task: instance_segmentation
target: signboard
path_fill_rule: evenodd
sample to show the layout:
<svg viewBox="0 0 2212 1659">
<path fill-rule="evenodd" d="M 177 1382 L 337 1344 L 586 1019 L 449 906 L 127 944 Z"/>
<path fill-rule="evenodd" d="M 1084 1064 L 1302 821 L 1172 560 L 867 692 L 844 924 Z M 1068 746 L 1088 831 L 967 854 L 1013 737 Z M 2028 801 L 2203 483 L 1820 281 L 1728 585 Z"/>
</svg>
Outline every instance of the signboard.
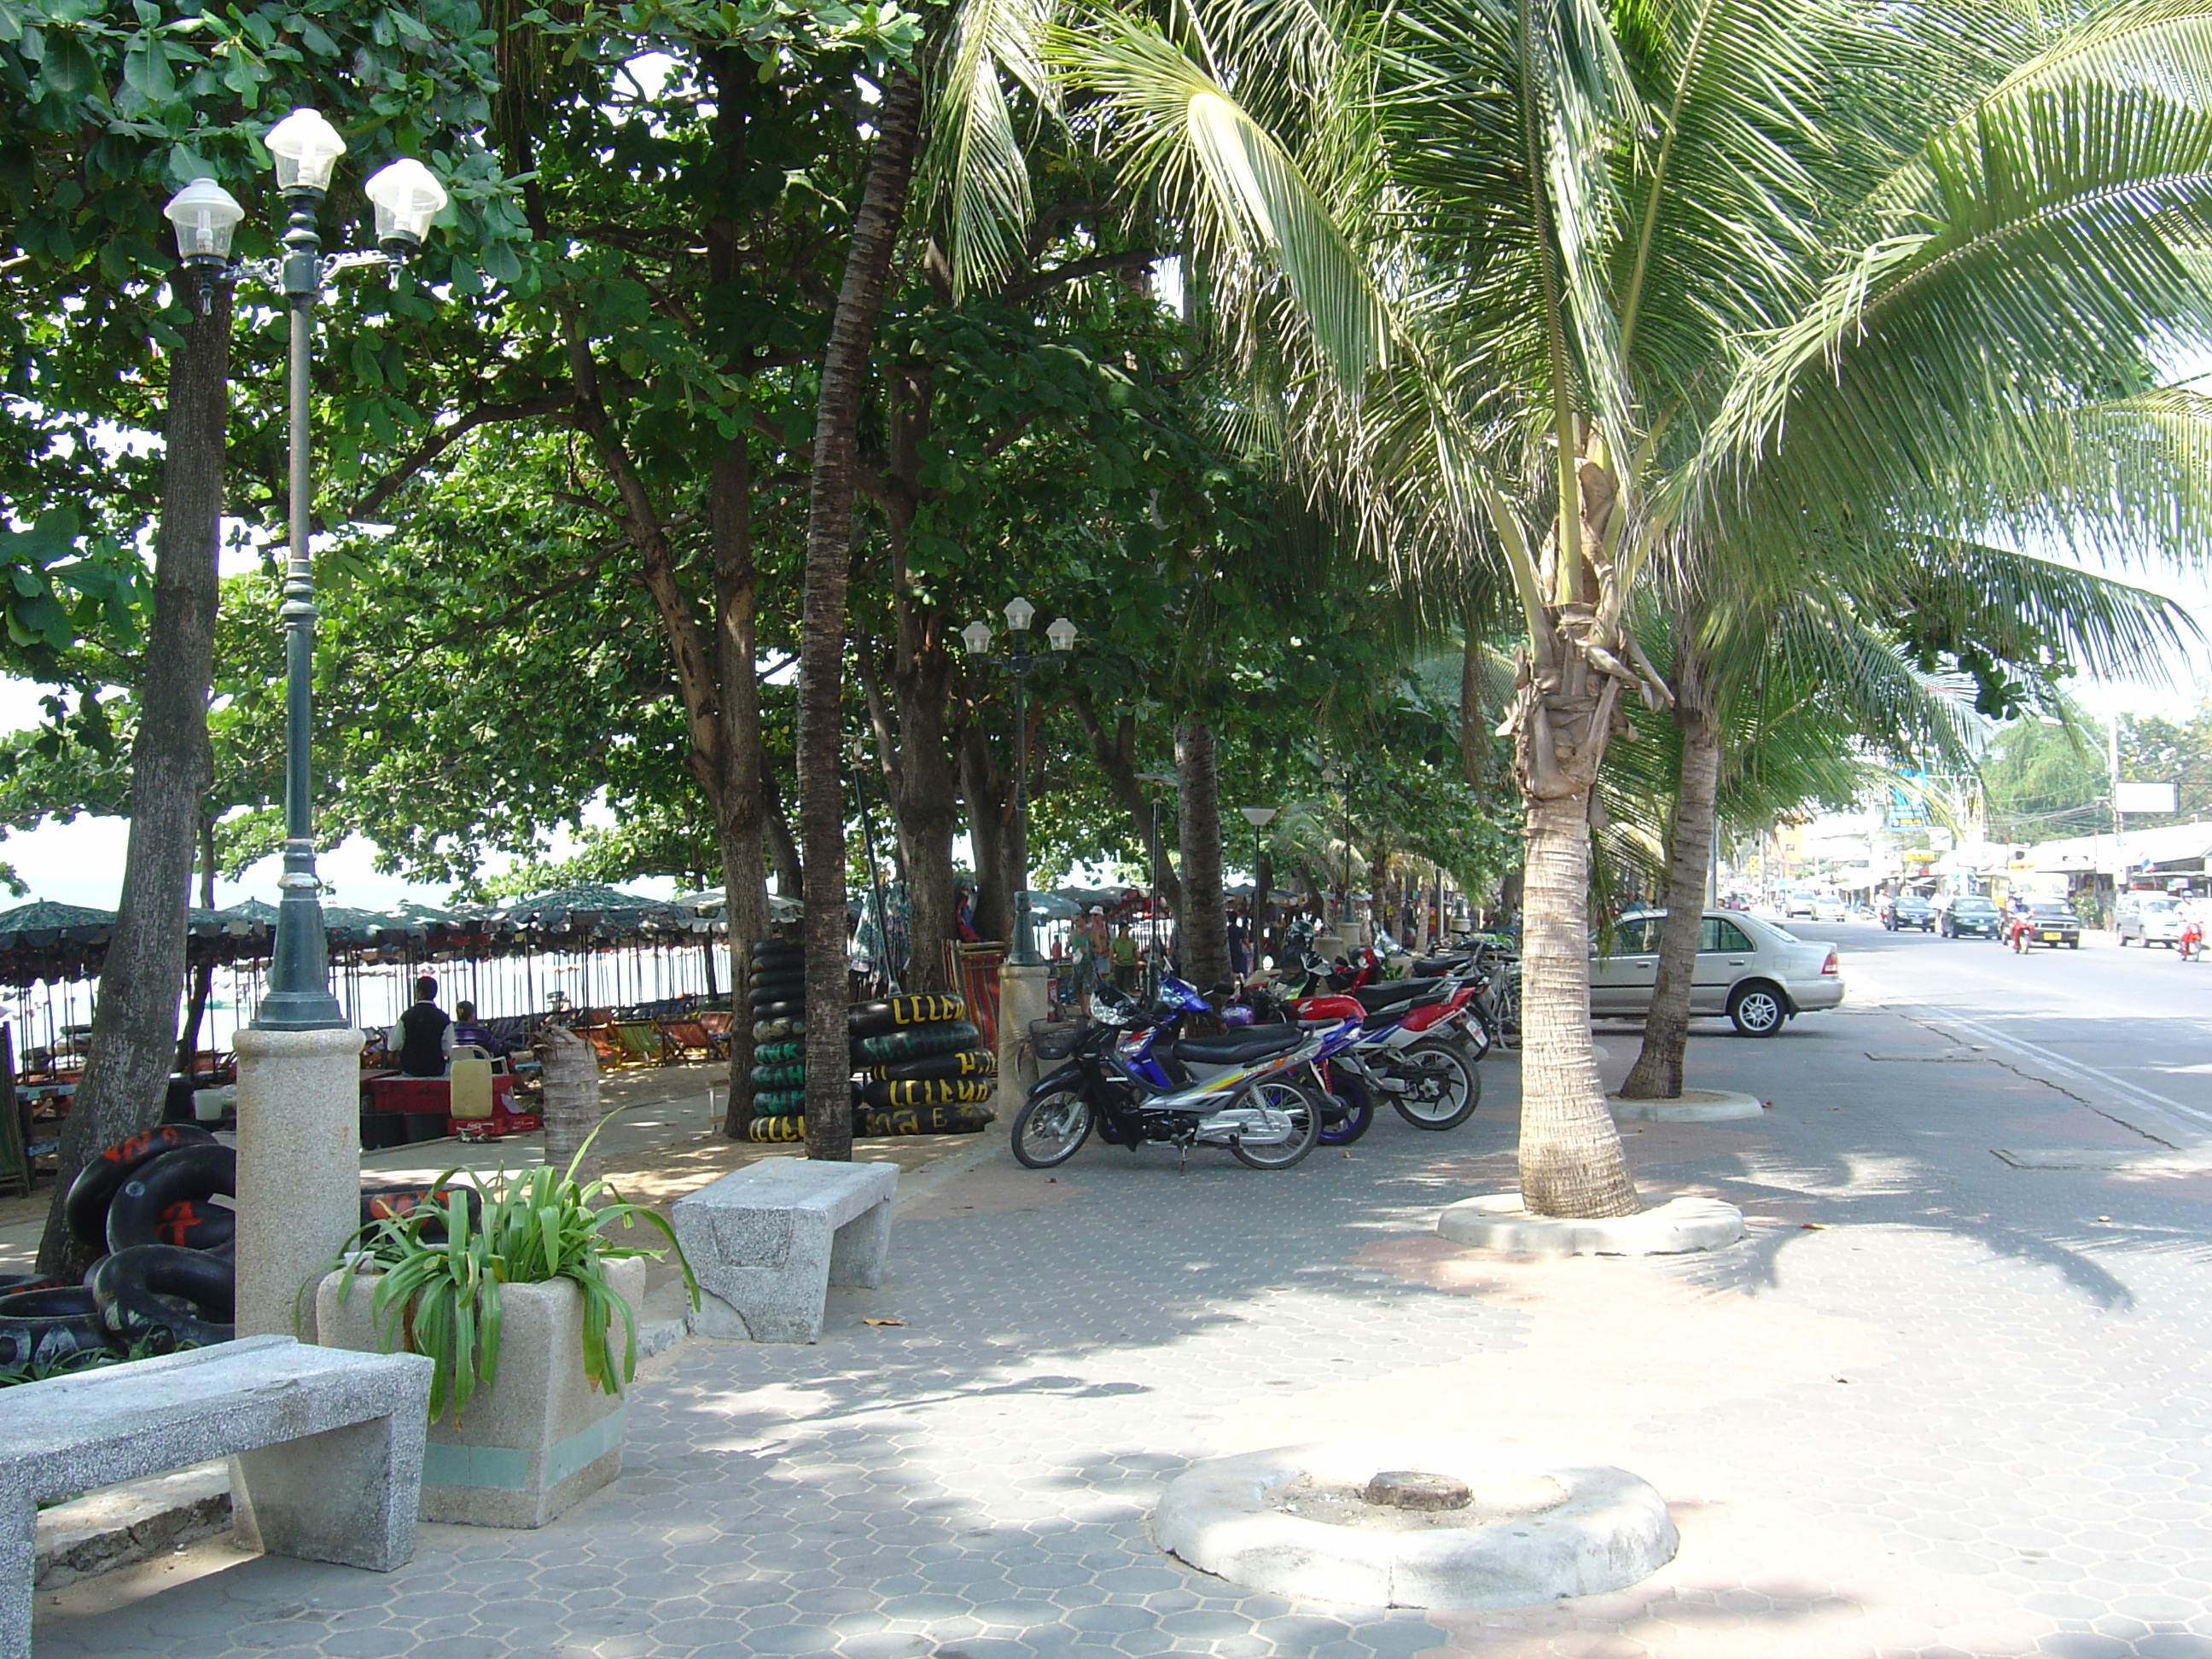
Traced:
<svg viewBox="0 0 2212 1659">
<path fill-rule="evenodd" d="M 2151 815 L 2172 814 L 2177 811 L 2177 785 L 2173 782 L 2118 781 L 2115 785 L 2115 809 L 2123 815 L 2142 814 Z"/>
</svg>

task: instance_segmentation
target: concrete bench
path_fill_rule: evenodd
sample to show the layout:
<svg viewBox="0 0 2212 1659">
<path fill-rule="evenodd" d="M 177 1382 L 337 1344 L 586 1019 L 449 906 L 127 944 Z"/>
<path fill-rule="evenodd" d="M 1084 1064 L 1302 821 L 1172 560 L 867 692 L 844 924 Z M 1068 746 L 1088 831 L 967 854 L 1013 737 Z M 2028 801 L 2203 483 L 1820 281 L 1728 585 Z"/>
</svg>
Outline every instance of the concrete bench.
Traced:
<svg viewBox="0 0 2212 1659">
<path fill-rule="evenodd" d="M 831 1285 L 872 1288 L 879 1282 L 888 1249 L 891 1204 L 898 1170 L 891 1163 L 853 1164 L 774 1157 L 749 1164 L 679 1200 L 673 1208 L 673 1227 L 703 1292 L 691 1327 L 700 1335 L 810 1344 L 820 1338 L 827 1289 Z"/>
<path fill-rule="evenodd" d="M 9 1389 L 0 1413 L 0 1659 L 23 1659 L 30 1651 L 36 1510 L 40 1502 L 219 1457 L 234 1455 L 234 1511 L 240 1543 L 264 1553 L 389 1571 L 412 1558 L 432 1364 L 424 1356 L 369 1354 L 303 1345 L 286 1337 L 264 1336 Z"/>
</svg>

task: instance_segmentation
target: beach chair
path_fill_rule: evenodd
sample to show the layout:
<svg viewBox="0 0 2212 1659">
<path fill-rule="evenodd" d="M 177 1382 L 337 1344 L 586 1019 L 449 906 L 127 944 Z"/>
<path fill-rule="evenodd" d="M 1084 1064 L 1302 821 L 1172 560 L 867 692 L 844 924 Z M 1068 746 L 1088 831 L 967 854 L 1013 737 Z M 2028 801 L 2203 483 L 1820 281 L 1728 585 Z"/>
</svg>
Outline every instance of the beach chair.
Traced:
<svg viewBox="0 0 2212 1659">
<path fill-rule="evenodd" d="M 672 1059 L 671 1050 L 658 1024 L 649 1020 L 625 1020 L 616 1022 L 612 1028 L 618 1048 L 618 1064 L 665 1065 Z"/>
</svg>

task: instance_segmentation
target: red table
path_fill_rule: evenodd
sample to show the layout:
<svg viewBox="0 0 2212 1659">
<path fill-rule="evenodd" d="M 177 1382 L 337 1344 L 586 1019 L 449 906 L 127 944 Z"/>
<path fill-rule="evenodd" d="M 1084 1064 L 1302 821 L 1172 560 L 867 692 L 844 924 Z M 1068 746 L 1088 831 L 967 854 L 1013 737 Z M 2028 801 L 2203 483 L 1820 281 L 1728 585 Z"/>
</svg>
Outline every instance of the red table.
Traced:
<svg viewBox="0 0 2212 1659">
<path fill-rule="evenodd" d="M 365 1076 L 363 1088 L 369 1111 L 410 1114 L 448 1113 L 451 1085 L 446 1078 L 419 1078 L 392 1073 Z M 542 1120 L 537 1115 L 514 1113 L 509 1104 L 515 1079 L 509 1073 L 495 1073 L 492 1079 L 493 1115 L 488 1119 L 457 1120 L 448 1115 L 447 1133 L 460 1133 L 465 1127 L 472 1133 L 526 1133 L 542 1127 Z"/>
</svg>

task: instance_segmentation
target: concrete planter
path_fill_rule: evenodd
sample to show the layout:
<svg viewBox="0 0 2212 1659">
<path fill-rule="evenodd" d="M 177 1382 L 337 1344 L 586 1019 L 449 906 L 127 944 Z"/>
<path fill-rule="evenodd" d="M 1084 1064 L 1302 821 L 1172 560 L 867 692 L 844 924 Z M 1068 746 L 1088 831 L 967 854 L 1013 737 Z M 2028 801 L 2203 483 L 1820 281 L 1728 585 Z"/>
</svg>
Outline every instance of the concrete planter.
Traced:
<svg viewBox="0 0 2212 1659">
<path fill-rule="evenodd" d="M 422 1521 L 513 1528 L 539 1528 L 619 1474 L 625 1417 L 625 1398 L 599 1392 L 586 1380 L 581 1362 L 582 1295 L 573 1284 L 558 1281 L 502 1285 L 502 1322 L 495 1382 L 475 1392 L 457 1424 L 446 1418 L 429 1425 L 419 1512 Z M 323 1346 L 370 1351 L 380 1347 L 371 1307 L 374 1279 L 363 1276 L 339 1302 L 340 1273 L 323 1279 L 317 1294 L 318 1331 Z M 647 1267 L 641 1260 L 607 1262 L 608 1281 L 635 1313 L 643 1302 Z M 618 1316 L 610 1322 L 609 1343 L 619 1364 L 623 1327 Z"/>
</svg>

